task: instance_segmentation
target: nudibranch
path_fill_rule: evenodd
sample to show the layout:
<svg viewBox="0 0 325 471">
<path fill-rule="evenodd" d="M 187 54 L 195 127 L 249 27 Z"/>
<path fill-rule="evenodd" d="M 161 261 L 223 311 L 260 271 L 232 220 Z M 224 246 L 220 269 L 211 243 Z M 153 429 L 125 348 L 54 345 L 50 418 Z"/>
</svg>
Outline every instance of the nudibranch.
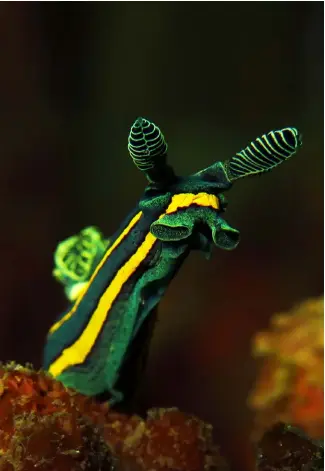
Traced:
<svg viewBox="0 0 325 471">
<path fill-rule="evenodd" d="M 239 242 L 239 231 L 229 225 L 223 217 L 227 204 L 224 192 L 228 191 L 236 180 L 247 176 L 256 175 L 269 171 L 292 156 L 301 145 L 301 137 L 297 129 L 290 127 L 270 132 L 259 137 L 230 159 L 216 162 L 204 169 L 187 177 L 179 177 L 167 162 L 167 143 L 160 129 L 147 119 L 138 118 L 131 128 L 128 143 L 129 154 L 137 168 L 145 174 L 148 184 L 138 202 L 113 236 L 107 241 L 95 227 L 90 227 L 60 243 L 55 254 L 55 277 L 64 284 L 67 296 L 73 304 L 50 328 L 44 352 L 44 367 L 56 378 L 66 385 L 86 395 L 95 396 L 108 393 L 111 403 L 122 401 L 125 391 L 117 386 L 123 366 L 133 352 L 132 348 L 141 337 L 141 330 L 154 312 L 165 291 L 191 250 L 200 250 L 209 255 L 212 245 L 227 250 L 233 250 Z"/>
</svg>

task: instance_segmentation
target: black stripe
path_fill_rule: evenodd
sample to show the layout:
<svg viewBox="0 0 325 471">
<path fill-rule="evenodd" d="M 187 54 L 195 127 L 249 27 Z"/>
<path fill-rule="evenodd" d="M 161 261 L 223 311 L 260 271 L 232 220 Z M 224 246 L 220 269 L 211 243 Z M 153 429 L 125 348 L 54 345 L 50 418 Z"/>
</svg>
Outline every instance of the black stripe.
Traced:
<svg viewBox="0 0 325 471">
<path fill-rule="evenodd" d="M 107 320 L 105 321 L 95 342 L 88 354 L 83 363 L 71 366 L 62 372 L 69 371 L 75 372 L 79 375 L 92 375 L 96 369 L 104 367 L 105 360 L 105 352 L 114 342 L 115 329 L 125 325 L 129 310 L 124 307 L 133 291 L 136 284 L 143 274 L 153 262 L 156 254 L 162 244 L 157 240 L 149 253 L 136 270 L 124 284 L 119 294 L 113 302 L 108 314 Z M 136 318 L 141 315 L 141 304 L 138 304 Z M 71 346 L 79 337 L 78 335 L 73 342 L 66 344 L 62 350 Z M 135 325 L 137 324 L 135 319 Z"/>
<path fill-rule="evenodd" d="M 51 358 L 51 364 L 59 357 L 64 349 L 70 346 L 79 338 L 89 321 L 98 304 L 100 298 L 115 276 L 118 271 L 137 250 L 144 240 L 149 230 L 151 223 L 158 217 L 155 213 L 149 216 L 143 214 L 141 218 L 110 255 L 97 274 L 76 310 L 69 320 L 64 323 L 48 337 L 48 342 L 47 347 L 50 351 L 57 341 L 58 350 Z M 132 219 L 128 217 L 128 222 Z"/>
<path fill-rule="evenodd" d="M 107 330 L 115 323 L 120 327 L 127 323 L 126 319 L 128 315 L 129 310 L 125 308 L 125 303 L 127 303 L 130 296 L 133 292 L 136 284 L 143 275 L 157 260 L 157 256 L 159 256 L 161 248 L 161 241 L 156 240 L 153 246 L 145 258 L 140 264 L 135 271 L 124 284 L 120 292 L 113 302 L 110 309 L 106 320 L 103 324 L 96 341 L 89 352 L 84 362 L 80 366 L 85 367 L 91 363 L 91 358 L 98 345 L 101 350 L 103 346 L 102 343 L 104 336 L 104 346 L 110 345 L 114 334 L 113 328 L 110 336 L 106 335 L 108 334 Z M 136 318 L 140 317 L 141 311 L 141 305 L 139 303 Z M 76 364 L 74 368 L 78 367 Z"/>
</svg>

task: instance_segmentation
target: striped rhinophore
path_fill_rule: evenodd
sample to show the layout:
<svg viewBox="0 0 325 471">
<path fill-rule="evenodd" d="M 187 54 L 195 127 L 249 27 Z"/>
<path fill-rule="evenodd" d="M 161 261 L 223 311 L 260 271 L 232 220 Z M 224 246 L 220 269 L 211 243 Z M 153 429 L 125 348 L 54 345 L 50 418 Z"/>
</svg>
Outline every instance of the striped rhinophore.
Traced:
<svg viewBox="0 0 325 471">
<path fill-rule="evenodd" d="M 298 149 L 301 145 L 301 136 L 297 129 L 292 127 L 288 127 L 280 130 L 272 131 L 263 135 L 250 143 L 246 148 L 238 153 L 226 163 L 226 167 L 228 176 L 231 181 L 247 176 L 262 173 L 270 170 L 277 166 L 295 154 Z"/>
<path fill-rule="evenodd" d="M 145 172 L 155 167 L 157 158 L 165 157 L 167 153 L 167 144 L 163 135 L 159 128 L 153 123 L 143 118 L 139 117 L 134 123 L 131 128 L 128 140 L 128 150 L 133 161 L 140 170 Z"/>
</svg>

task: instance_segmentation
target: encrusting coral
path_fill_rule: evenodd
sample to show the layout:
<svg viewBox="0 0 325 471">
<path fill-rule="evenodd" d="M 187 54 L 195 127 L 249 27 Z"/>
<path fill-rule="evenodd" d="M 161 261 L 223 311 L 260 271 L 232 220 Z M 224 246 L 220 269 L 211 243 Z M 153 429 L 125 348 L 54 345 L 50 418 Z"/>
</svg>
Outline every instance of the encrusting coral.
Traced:
<svg viewBox="0 0 325 471">
<path fill-rule="evenodd" d="M 324 297 L 309 299 L 296 306 L 287 313 L 280 313 L 273 316 L 270 331 L 259 333 L 254 340 L 254 356 L 262 357 L 264 362 L 254 390 L 249 399 L 250 404 L 256 412 L 255 429 L 255 434 L 258 438 L 273 424 L 280 421 L 301 427 L 309 436 L 322 439 L 324 431 Z"/>
<path fill-rule="evenodd" d="M 27 471 L 37 468 L 41 470 L 49 469 L 62 471 L 92 469 L 111 470 L 111 454 L 98 429 L 88 418 L 88 413 L 98 417 L 102 413 L 101 406 L 78 394 L 69 391 L 61 384 L 52 380 L 45 374 L 34 371 L 29 367 L 22 367 L 13 363 L 0 366 L 0 471 Z"/>
<path fill-rule="evenodd" d="M 12 363 L 0 366 L 0 471 L 84 471 L 230 471 L 212 440 L 212 427 L 195 417 L 183 413 L 176 409 L 153 409 L 148 411 L 146 419 L 134 415 L 130 416 L 111 410 L 107 403 L 102 404 L 66 388 L 59 382 L 54 380 L 46 373 L 33 370 L 31 366 L 23 367 Z M 256 468 L 260 471 L 281 471 L 322 470 L 323 448 L 285 426 L 280 425 L 264 436 L 259 445 Z"/>
<path fill-rule="evenodd" d="M 145 420 L 137 416 L 129 416 L 112 411 L 107 404 L 100 404 L 91 399 L 66 388 L 42 371 L 36 372 L 31 368 L 11 364 L 0 366 L 0 471 L 28 471 L 32 469 L 66 471 L 71 470 L 126 470 L 130 471 L 157 470 L 193 471 L 208 470 L 224 470 L 223 460 L 212 443 L 212 427 L 191 416 L 182 413 L 176 409 L 157 409 L 149 411 Z"/>
</svg>

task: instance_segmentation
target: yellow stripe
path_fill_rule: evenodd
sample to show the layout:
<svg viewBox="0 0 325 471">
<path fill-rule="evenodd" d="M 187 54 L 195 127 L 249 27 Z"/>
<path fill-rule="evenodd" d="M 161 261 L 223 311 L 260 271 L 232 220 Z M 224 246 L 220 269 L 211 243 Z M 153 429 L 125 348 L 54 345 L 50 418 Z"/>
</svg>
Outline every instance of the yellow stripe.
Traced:
<svg viewBox="0 0 325 471">
<path fill-rule="evenodd" d="M 144 241 L 136 252 L 129 259 L 118 272 L 102 296 L 88 324 L 77 341 L 71 346 L 64 350 L 62 354 L 51 366 L 49 371 L 53 376 L 57 376 L 66 368 L 75 364 L 79 364 L 84 362 L 89 352 L 95 343 L 113 302 L 120 292 L 123 285 L 134 272 L 149 252 L 153 245 L 156 239 L 151 233 L 148 233 Z"/>
<path fill-rule="evenodd" d="M 74 365 L 83 363 L 94 345 L 101 330 L 107 318 L 110 309 L 114 301 L 121 291 L 122 287 L 136 270 L 148 254 L 157 239 L 149 232 L 144 241 L 137 250 L 119 270 L 101 297 L 98 304 L 87 325 L 79 338 L 69 347 L 65 349 L 62 353 L 50 366 L 49 371 L 53 376 L 58 376 L 67 368 Z M 188 207 L 194 203 L 201 206 L 219 208 L 219 201 L 216 196 L 205 193 L 193 194 L 183 194 L 173 195 L 172 200 L 166 211 L 160 215 L 159 219 L 165 215 L 173 212 L 180 208 Z M 124 232 L 128 233 L 128 227 Z"/>
<path fill-rule="evenodd" d="M 113 251 L 119 244 L 124 237 L 128 234 L 137 222 L 138 222 L 142 215 L 142 210 L 136 214 L 129 224 L 115 241 L 108 249 L 105 255 L 96 268 L 90 279 L 86 290 L 83 291 L 76 301 L 71 310 L 50 328 L 49 333 L 50 335 L 62 326 L 61 325 L 67 321 L 74 314 L 82 300 L 87 292 L 90 285 L 100 269 L 106 261 Z"/>
<path fill-rule="evenodd" d="M 192 204 L 195 204 L 201 206 L 207 207 L 211 207 L 215 209 L 220 209 L 219 200 L 215 195 L 208 194 L 203 192 L 196 194 L 189 193 L 185 193 L 174 195 L 170 204 L 165 213 L 168 214 L 175 212 L 180 208 L 188 207 Z"/>
</svg>

